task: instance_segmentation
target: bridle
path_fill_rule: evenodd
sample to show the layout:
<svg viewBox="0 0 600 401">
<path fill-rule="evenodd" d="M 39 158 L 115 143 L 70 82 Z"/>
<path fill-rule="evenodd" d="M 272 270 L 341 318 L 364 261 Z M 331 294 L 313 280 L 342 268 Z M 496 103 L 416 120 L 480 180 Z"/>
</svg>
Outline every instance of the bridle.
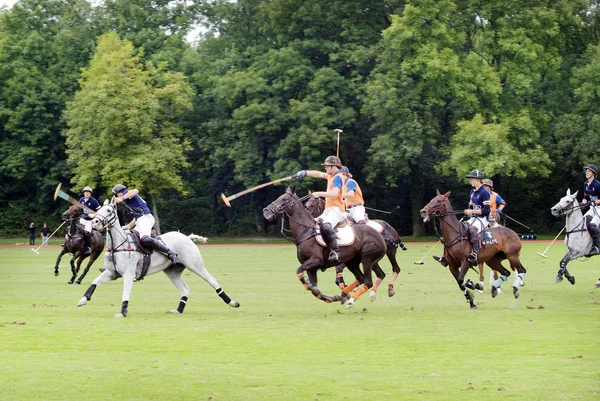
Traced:
<svg viewBox="0 0 600 401">
<path fill-rule="evenodd" d="M 290 194 L 289 199 L 282 199 L 278 204 L 278 200 L 273 202 L 263 209 L 263 214 L 266 209 L 273 214 L 282 216 L 281 225 L 281 234 L 289 241 L 299 245 L 303 242 L 317 235 L 314 225 L 308 225 L 293 217 L 295 216 L 296 202 L 302 202 L 312 195 L 308 195 L 302 198 L 298 198 L 295 194 Z M 304 228 L 304 231 L 296 238 L 289 236 L 285 233 L 291 231 L 284 228 L 286 215 L 290 220 L 294 222 L 299 226 Z"/>
<path fill-rule="evenodd" d="M 424 206 L 422 210 L 424 210 L 429 216 L 433 216 L 435 218 L 439 218 L 440 222 L 445 224 L 454 231 L 456 232 L 457 236 L 451 241 L 447 243 L 443 241 L 443 235 L 440 235 L 441 228 L 439 229 L 433 218 L 432 220 L 433 224 L 436 235 L 441 241 L 445 248 L 449 248 L 460 242 L 466 239 L 466 235 L 462 231 L 462 225 L 459 220 L 459 229 L 457 230 L 449 223 L 442 218 L 449 215 L 456 215 L 463 214 L 463 212 L 446 211 L 441 209 L 446 208 L 446 203 L 449 203 L 448 198 L 441 195 L 438 195 L 443 197 L 444 201 L 437 206 L 433 207 L 428 204 Z"/>
<path fill-rule="evenodd" d="M 556 217 L 564 216 L 566 220 L 567 216 L 574 212 L 575 210 L 579 210 L 587 206 L 586 204 L 581 204 L 575 205 L 575 197 L 573 196 L 567 206 L 563 206 L 560 202 L 552 208 L 556 210 Z M 578 232 L 586 232 L 587 230 L 585 220 L 585 216 L 580 222 L 576 224 L 574 229 L 564 232 L 567 237 L 571 234 Z M 566 227 L 566 222 L 565 222 L 564 226 Z"/>
<path fill-rule="evenodd" d="M 111 240 L 111 244 L 115 244 L 114 238 L 110 229 L 114 227 L 117 221 L 117 217 L 116 206 L 112 204 L 109 204 L 102 207 L 107 209 L 106 215 L 100 214 L 101 208 L 96 214 L 94 218 L 95 226 L 102 226 L 97 231 L 106 231 Z M 120 243 L 116 246 L 113 245 L 111 248 L 107 248 L 106 252 L 112 253 L 113 264 L 116 269 L 115 252 L 132 252 L 136 250 L 131 247 L 127 234 L 124 234 Z M 127 242 L 128 247 L 124 249 L 119 249 Z"/>
</svg>

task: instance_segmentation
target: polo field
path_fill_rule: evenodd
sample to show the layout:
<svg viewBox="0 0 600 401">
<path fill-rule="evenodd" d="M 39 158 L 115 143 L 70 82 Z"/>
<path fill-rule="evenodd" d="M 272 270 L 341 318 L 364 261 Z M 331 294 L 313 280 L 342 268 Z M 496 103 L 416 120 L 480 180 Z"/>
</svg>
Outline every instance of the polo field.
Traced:
<svg viewBox="0 0 600 401">
<path fill-rule="evenodd" d="M 252 400 L 479 400 L 591 400 L 600 398 L 600 291 L 593 288 L 600 275 L 600 258 L 571 262 L 569 268 L 577 284 L 554 282 L 565 247 L 559 240 L 546 252 L 547 260 L 538 256 L 550 242 L 523 242 L 521 259 L 528 272 L 518 300 L 511 293 L 512 276 L 495 299 L 491 297 L 487 270 L 484 294 L 474 293 L 477 310 L 470 310 L 464 298 L 457 296 L 453 275 L 430 257 L 441 252 L 440 246 L 418 266 L 413 263 L 433 247 L 433 243 L 406 243 L 408 251 L 396 254 L 402 270 L 395 284 L 396 296 L 388 298 L 386 289 L 392 269 L 385 257 L 380 263 L 387 275 L 373 303 L 363 295 L 351 310 L 338 303 L 323 303 L 303 288 L 296 275 L 296 248 L 290 244 L 258 245 L 199 245 L 207 268 L 242 306 L 236 309 L 228 307 L 201 278 L 185 270 L 183 277 L 191 291 L 184 314 L 166 314 L 178 304 L 181 294 L 162 273 L 133 284 L 128 318 L 114 319 L 121 305 L 122 279 L 100 285 L 87 305 L 77 308 L 77 302 L 105 262 L 100 257 L 81 285 L 67 283 L 71 273 L 65 258 L 57 277 L 52 269 L 60 248 L 56 246 L 42 247 L 37 255 L 28 246 L 0 247 L 0 386 L 1 400 L 209 400 L 213 401 Z M 333 268 L 318 273 L 320 291 L 328 295 L 338 294 Z M 478 282 L 478 273 L 470 270 L 466 277 Z M 345 270 L 346 283 L 353 277 Z"/>
</svg>

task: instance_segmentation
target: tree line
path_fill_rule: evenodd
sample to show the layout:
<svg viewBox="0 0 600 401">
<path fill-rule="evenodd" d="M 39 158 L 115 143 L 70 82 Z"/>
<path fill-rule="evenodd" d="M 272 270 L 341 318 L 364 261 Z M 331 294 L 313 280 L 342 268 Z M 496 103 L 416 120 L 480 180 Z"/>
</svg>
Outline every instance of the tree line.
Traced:
<svg viewBox="0 0 600 401">
<path fill-rule="evenodd" d="M 384 216 L 403 235 L 425 235 L 433 231 L 421 223 L 418 210 L 439 191 L 451 190 L 454 209 L 466 208 L 469 188 L 465 175 L 472 169 L 481 169 L 508 203 L 506 213 L 539 232 L 558 232 L 563 225 L 548 210 L 569 189 L 582 187 L 584 164 L 597 163 L 600 98 L 599 3 L 591 0 L 526 1 L 420 0 L 238 0 L 106 0 L 101 2 L 78 0 L 20 0 L 13 8 L 0 10 L 0 236 L 21 234 L 31 221 L 56 223 L 66 206 L 51 199 L 58 181 L 76 197 L 89 184 L 98 199 L 106 199 L 117 182 L 140 189 L 159 214 L 163 231 L 175 228 L 205 235 L 244 235 L 279 232 L 279 226 L 267 226 L 261 210 L 285 190 L 282 186 L 267 188 L 237 199 L 230 210 L 221 203 L 219 194 L 232 193 L 306 169 L 319 169 L 324 158 L 337 152 L 336 127 L 344 131 L 340 139 L 339 155 L 361 185 L 369 208 L 398 211 Z M 293 183 L 299 192 L 322 188 L 324 183 L 308 179 Z M 192 42 L 189 35 L 199 26 L 204 28 Z"/>
</svg>

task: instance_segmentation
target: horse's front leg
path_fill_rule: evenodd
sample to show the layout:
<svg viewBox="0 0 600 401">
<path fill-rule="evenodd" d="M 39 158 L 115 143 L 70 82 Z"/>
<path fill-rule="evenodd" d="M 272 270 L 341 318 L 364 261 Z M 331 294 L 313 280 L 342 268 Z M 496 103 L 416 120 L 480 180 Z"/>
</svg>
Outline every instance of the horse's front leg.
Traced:
<svg viewBox="0 0 600 401">
<path fill-rule="evenodd" d="M 563 274 L 572 285 L 576 284 L 575 283 L 575 277 L 570 274 L 567 269 L 567 264 L 572 260 L 577 258 L 577 255 L 570 251 L 563 257 L 563 258 L 560 262 L 560 268 L 559 268 L 555 282 L 559 283 L 563 281 Z"/>
<path fill-rule="evenodd" d="M 135 276 L 135 270 L 133 271 L 127 271 L 123 276 L 123 291 L 122 300 L 121 313 L 115 315 L 115 318 L 122 318 L 127 316 L 128 310 L 128 304 L 133 284 Z"/>
<path fill-rule="evenodd" d="M 59 275 L 59 265 L 63 255 L 67 252 L 63 245 L 63 248 L 56 260 L 56 263 L 54 267 L 54 275 L 57 276 Z"/>
<path fill-rule="evenodd" d="M 450 265 L 450 270 L 454 277 L 467 302 L 469 303 L 471 309 L 477 309 L 477 306 L 475 305 L 473 296 L 465 284 L 464 277 L 466 273 L 470 267 L 470 262 L 464 260 L 459 268 L 452 265 Z M 473 289 L 474 288 L 473 283 L 469 280 L 467 284 Z"/>
<path fill-rule="evenodd" d="M 68 284 L 73 284 L 75 280 L 79 270 L 81 262 L 81 253 L 80 251 L 76 251 L 70 261 L 70 263 L 72 275 L 71 279 L 68 282 Z M 75 266 L 75 262 L 78 258 L 79 259 L 77 263 L 77 267 Z"/>
<path fill-rule="evenodd" d="M 310 291 L 316 298 L 328 303 L 337 301 L 341 301 L 341 297 L 332 297 L 321 293 L 317 286 L 311 283 L 306 277 L 304 273 L 308 271 L 315 270 L 322 264 L 315 260 L 309 259 L 302 264 L 297 270 L 296 274 L 298 278 L 305 288 L 306 290 Z"/>
<path fill-rule="evenodd" d="M 374 271 L 377 277 L 377 278 L 371 289 L 370 294 L 370 298 L 371 302 L 375 301 L 376 299 L 376 294 L 377 290 L 384 279 L 385 279 L 386 275 L 385 273 L 377 263 L 373 267 L 373 273 Z"/>
<path fill-rule="evenodd" d="M 88 262 L 83 272 L 80 276 L 76 281 L 75 283 L 80 285 L 82 281 L 88 273 L 91 266 L 95 261 L 99 255 L 92 253 L 89 258 Z"/>
<path fill-rule="evenodd" d="M 80 307 L 86 304 L 91 298 L 98 285 L 99 285 L 108 281 L 114 280 L 119 277 L 118 273 L 112 270 L 106 270 L 98 276 L 87 289 L 84 295 L 78 303 L 77 306 Z"/>
<path fill-rule="evenodd" d="M 346 308 L 352 308 L 356 300 L 363 294 L 373 287 L 372 276 L 371 272 L 378 264 L 373 262 L 363 260 L 363 268 L 364 270 L 363 275 L 363 279 L 362 283 L 352 295 L 346 304 Z"/>
</svg>

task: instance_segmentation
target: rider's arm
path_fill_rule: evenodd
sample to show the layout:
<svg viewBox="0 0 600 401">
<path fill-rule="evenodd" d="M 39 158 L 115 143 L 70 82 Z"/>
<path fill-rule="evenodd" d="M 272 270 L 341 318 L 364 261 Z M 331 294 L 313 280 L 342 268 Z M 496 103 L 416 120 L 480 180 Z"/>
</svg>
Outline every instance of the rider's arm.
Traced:
<svg viewBox="0 0 600 401">
<path fill-rule="evenodd" d="M 339 187 L 335 187 L 330 190 L 326 191 L 321 191 L 313 192 L 313 194 L 312 195 L 316 197 L 333 198 L 337 197 L 341 190 L 341 188 Z"/>
<path fill-rule="evenodd" d="M 327 179 L 326 173 L 316 170 L 306 170 L 306 175 L 310 177 L 315 178 Z"/>
</svg>

